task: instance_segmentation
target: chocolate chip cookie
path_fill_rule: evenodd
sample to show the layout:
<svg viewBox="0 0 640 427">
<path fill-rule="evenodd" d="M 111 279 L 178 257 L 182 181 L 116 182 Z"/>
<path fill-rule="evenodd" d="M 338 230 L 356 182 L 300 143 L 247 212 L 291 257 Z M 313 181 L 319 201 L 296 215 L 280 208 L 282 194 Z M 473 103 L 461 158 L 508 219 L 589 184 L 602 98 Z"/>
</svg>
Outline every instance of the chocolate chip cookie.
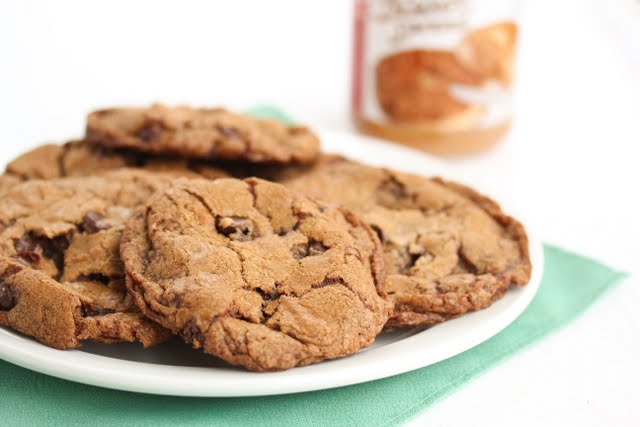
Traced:
<svg viewBox="0 0 640 427">
<path fill-rule="evenodd" d="M 279 179 L 290 188 L 323 200 L 343 205 L 357 213 L 377 232 L 384 246 L 386 268 L 388 275 L 383 289 L 395 303 L 395 312 L 387 324 L 388 328 L 438 323 L 470 311 L 484 308 L 503 295 L 512 285 L 526 285 L 530 279 L 531 266 L 528 254 L 528 240 L 524 229 L 519 222 L 503 213 L 496 203 L 465 186 L 435 178 L 426 178 L 385 169 L 370 167 L 335 156 L 326 156 L 312 168 L 289 169 L 280 173 Z"/>
<path fill-rule="evenodd" d="M 126 221 L 134 208 L 146 202 L 153 193 L 173 179 L 175 175 L 123 169 L 106 173 L 102 176 L 27 181 L 10 188 L 0 199 L 0 324 L 35 338 L 45 344 L 55 348 L 66 349 L 80 346 L 82 340 L 89 339 L 100 342 L 139 341 L 146 347 L 160 342 L 171 336 L 168 331 L 143 317 L 126 291 L 124 270 L 119 255 L 120 238 Z"/>
<path fill-rule="evenodd" d="M 78 290 L 59 282 L 42 272 L 33 269 L 22 263 L 0 256 L 0 325 L 9 327 L 26 335 L 34 337 L 44 344 L 59 349 L 66 349 L 79 347 L 82 340 L 91 340 L 104 343 L 110 343 L 123 341 L 140 342 L 147 347 L 163 341 L 171 335 L 168 331 L 152 323 L 137 311 L 118 311 L 104 308 L 96 303 L 100 298 L 95 298 L 83 289 Z M 116 293 L 100 289 L 97 293 Z M 117 293 L 116 299 L 122 299 L 121 293 Z M 108 300 L 110 296 L 106 296 L 102 299 Z M 104 286 L 96 285 L 99 289 Z"/>
<path fill-rule="evenodd" d="M 348 355 L 370 345 L 387 320 L 393 307 L 378 293 L 385 277 L 381 246 L 373 230 L 344 208 L 329 207 L 297 195 L 281 185 L 253 178 L 244 180 L 230 179 L 176 181 L 167 189 L 156 194 L 144 210 L 137 213 L 130 221 L 123 235 L 121 253 L 127 275 L 127 286 L 140 308 L 147 316 L 182 336 L 186 342 L 226 361 L 256 371 L 281 370 Z"/>
<path fill-rule="evenodd" d="M 251 162 L 300 163 L 308 163 L 314 160 L 319 152 L 319 139 L 305 127 L 286 125 L 274 120 L 254 118 L 220 109 L 211 109 L 183 107 L 170 107 L 157 104 L 147 108 L 131 108 L 109 109 L 93 112 L 88 116 L 86 135 L 87 140 L 101 146 L 128 148 L 144 152 L 205 159 L 240 160 Z"/>
<path fill-rule="evenodd" d="M 48 144 L 38 147 L 16 158 L 7 165 L 5 174 L 0 177 L 0 192 L 19 181 L 33 179 L 49 179 L 65 177 L 94 175 L 107 171 L 123 168 L 138 168 L 150 171 L 162 171 L 176 173 L 181 173 L 186 176 L 199 176 L 212 179 L 228 176 L 228 172 L 209 162 L 168 157 L 164 156 L 153 156 L 129 150 L 112 149 L 105 147 L 96 146 L 85 141 L 72 141 L 62 145 Z"/>
</svg>

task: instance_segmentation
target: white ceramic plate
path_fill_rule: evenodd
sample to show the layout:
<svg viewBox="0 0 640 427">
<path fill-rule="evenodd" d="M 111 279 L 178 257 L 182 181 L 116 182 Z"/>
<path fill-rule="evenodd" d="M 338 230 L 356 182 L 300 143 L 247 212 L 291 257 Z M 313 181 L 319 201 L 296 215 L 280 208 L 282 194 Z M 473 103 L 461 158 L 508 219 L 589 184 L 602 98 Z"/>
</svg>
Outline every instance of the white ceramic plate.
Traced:
<svg viewBox="0 0 640 427">
<path fill-rule="evenodd" d="M 98 345 L 88 344 L 80 350 L 61 351 L 52 349 L 4 328 L 0 328 L 0 358 L 25 368 L 72 381 L 116 389 L 165 395 L 233 397 L 283 394 L 331 388 L 370 381 L 403 373 L 433 364 L 458 354 L 479 344 L 501 331 L 520 315 L 532 300 L 539 286 L 543 265 L 542 247 L 532 229 L 528 227 L 533 274 L 528 286 L 512 290 L 489 308 L 427 329 L 419 328 L 382 334 L 371 347 L 349 357 L 277 373 L 253 373 L 229 367 L 175 340 L 145 351 L 137 344 Z M 325 151 L 336 152 L 373 164 L 389 166 L 400 170 L 427 175 L 438 175 L 470 184 L 470 177 L 463 176 L 451 166 L 419 152 L 351 134 L 321 131 Z M 508 196 L 489 192 L 491 196 L 500 201 L 506 211 L 524 221 L 524 215 L 517 210 Z M 1 165 L 10 158 L 0 158 Z M 478 187 L 475 179 L 471 186 Z"/>
</svg>

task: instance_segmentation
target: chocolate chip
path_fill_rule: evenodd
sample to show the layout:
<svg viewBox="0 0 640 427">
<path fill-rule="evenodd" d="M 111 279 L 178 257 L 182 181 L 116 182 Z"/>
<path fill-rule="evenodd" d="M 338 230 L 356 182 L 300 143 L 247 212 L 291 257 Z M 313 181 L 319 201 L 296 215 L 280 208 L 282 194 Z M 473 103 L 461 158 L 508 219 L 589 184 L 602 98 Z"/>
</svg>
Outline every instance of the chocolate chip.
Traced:
<svg viewBox="0 0 640 427">
<path fill-rule="evenodd" d="M 276 293 L 273 294 L 269 296 L 270 297 L 265 300 L 269 301 L 274 301 L 279 299 L 281 295 L 281 294 L 276 292 Z"/>
<path fill-rule="evenodd" d="M 201 330 L 197 326 L 194 321 L 189 321 L 180 334 L 186 342 L 191 344 L 198 348 L 204 343 L 204 336 Z"/>
<path fill-rule="evenodd" d="M 406 246 L 400 250 L 398 254 L 400 257 L 399 262 L 404 261 L 404 264 L 400 264 L 400 271 L 406 272 L 413 268 L 419 259 L 424 256 L 432 256 L 427 253 L 424 248 L 414 243 L 409 244 L 411 245 Z"/>
<path fill-rule="evenodd" d="M 0 283 L 0 310 L 5 311 L 11 310 L 15 305 L 16 302 L 14 296 L 10 287 L 5 283 Z"/>
<path fill-rule="evenodd" d="M 112 313 L 115 311 L 107 309 L 95 304 L 83 304 L 81 307 L 81 313 L 82 317 L 88 317 L 101 316 Z"/>
<path fill-rule="evenodd" d="M 240 133 L 235 129 L 231 127 L 221 125 L 217 125 L 216 128 L 223 136 L 230 138 L 237 138 L 241 137 Z"/>
<path fill-rule="evenodd" d="M 34 264 L 40 261 L 40 255 L 36 251 L 38 246 L 34 240 L 33 236 L 30 232 L 19 239 L 14 241 L 14 247 L 18 256 L 28 262 Z"/>
<path fill-rule="evenodd" d="M 379 185 L 378 191 L 389 194 L 397 199 L 402 199 L 408 197 L 405 185 L 392 176 L 391 175 L 390 177 Z"/>
<path fill-rule="evenodd" d="M 101 230 L 105 230 L 111 227 L 109 224 L 104 221 L 104 216 L 98 212 L 92 211 L 88 211 L 83 217 L 82 222 L 79 227 L 80 231 L 91 234 L 99 232 Z"/>
<path fill-rule="evenodd" d="M 91 273 L 91 274 L 79 276 L 77 280 L 80 281 L 96 282 L 104 285 L 108 285 L 111 280 L 110 278 L 100 273 Z"/>
<path fill-rule="evenodd" d="M 230 217 L 220 217 L 216 218 L 216 230 L 220 233 L 234 240 L 243 241 L 253 240 L 256 236 L 255 226 L 252 220 L 242 217 L 232 216 Z"/>
<path fill-rule="evenodd" d="M 254 290 L 260 295 L 265 302 L 268 301 L 272 301 L 276 300 L 280 297 L 281 293 L 275 292 L 272 294 L 266 292 L 260 288 L 255 288 Z"/>
<path fill-rule="evenodd" d="M 314 215 L 313 214 L 309 212 L 300 211 L 298 212 L 294 212 L 294 214 L 300 222 L 301 221 L 305 219 L 310 218 Z"/>
<path fill-rule="evenodd" d="M 282 228 L 274 229 L 274 232 L 279 236 L 284 236 L 293 230 L 289 227 L 280 227 Z"/>
<path fill-rule="evenodd" d="M 33 239 L 33 235 L 29 233 L 14 242 L 14 246 L 16 251 L 20 253 L 21 252 L 31 252 L 35 250 L 37 246 Z"/>
<path fill-rule="evenodd" d="M 300 243 L 293 246 L 292 245 L 291 252 L 292 254 L 295 259 L 301 259 L 307 256 L 308 254 L 308 245 L 305 243 Z"/>
<path fill-rule="evenodd" d="M 291 253 L 295 259 L 301 259 L 308 256 L 314 256 L 319 255 L 325 252 L 328 248 L 320 242 L 312 240 L 307 243 L 302 243 L 294 245 L 291 249 Z"/>
<path fill-rule="evenodd" d="M 374 224 L 372 224 L 371 227 L 377 235 L 380 241 L 384 244 L 385 242 L 385 238 L 383 233 L 380 227 Z"/>
<path fill-rule="evenodd" d="M 64 235 L 57 236 L 51 239 L 42 238 L 40 245 L 42 248 L 45 256 L 53 261 L 59 271 L 62 271 L 64 264 L 64 252 L 69 246 L 73 233 L 71 232 Z"/>
<path fill-rule="evenodd" d="M 32 264 L 38 263 L 42 255 L 52 260 L 60 272 L 63 267 L 64 263 L 64 251 L 68 248 L 73 232 L 51 238 L 36 235 L 31 231 L 19 239 L 14 241 L 14 247 L 18 257 Z"/>
<path fill-rule="evenodd" d="M 282 296 L 279 292 L 270 293 L 266 292 L 259 288 L 254 289 L 257 293 L 261 295 L 263 302 L 261 308 L 262 317 L 260 322 L 264 324 L 274 315 L 277 310 L 277 303 L 273 303 L 276 301 Z M 279 286 L 276 282 L 276 288 Z"/>
<path fill-rule="evenodd" d="M 404 271 L 409 270 L 413 267 L 414 267 L 417 261 L 422 255 L 420 254 L 415 254 L 409 253 L 407 262 L 404 267 Z"/>
<path fill-rule="evenodd" d="M 344 280 L 341 278 L 326 278 L 321 282 L 312 286 L 314 288 L 322 288 L 330 285 L 339 284 L 344 284 Z"/>
<path fill-rule="evenodd" d="M 157 121 L 152 121 L 147 123 L 146 123 L 135 132 L 135 136 L 136 136 L 145 142 L 151 142 L 157 140 L 165 129 L 164 123 Z"/>
<path fill-rule="evenodd" d="M 323 243 L 316 241 L 309 242 L 308 256 L 314 256 L 319 255 L 323 253 L 328 249 Z"/>
</svg>

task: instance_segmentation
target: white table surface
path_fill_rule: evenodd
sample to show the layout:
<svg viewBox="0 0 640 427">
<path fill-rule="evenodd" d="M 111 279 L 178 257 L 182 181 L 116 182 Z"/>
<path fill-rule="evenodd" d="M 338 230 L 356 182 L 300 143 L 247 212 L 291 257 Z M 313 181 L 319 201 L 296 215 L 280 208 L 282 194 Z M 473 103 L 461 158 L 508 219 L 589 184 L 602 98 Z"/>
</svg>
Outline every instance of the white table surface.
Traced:
<svg viewBox="0 0 640 427">
<path fill-rule="evenodd" d="M 518 68 L 516 120 L 512 132 L 502 144 L 486 154 L 452 161 L 484 185 L 500 186 L 531 212 L 531 218 L 545 240 L 597 258 L 634 274 L 600 300 L 574 323 L 513 357 L 421 414 L 412 425 L 633 425 L 640 417 L 640 283 L 640 166 L 640 10 L 636 0 L 617 0 L 609 2 L 566 0 L 560 3 L 524 1 L 522 34 Z M 237 109 L 263 102 L 279 105 L 310 125 L 349 130 L 348 102 L 351 43 L 351 3 L 347 1 L 317 1 L 151 2 L 0 1 L 0 148 L 15 153 L 35 141 L 60 140 L 81 134 L 84 114 L 93 107 L 154 101 L 223 104 Z"/>
</svg>

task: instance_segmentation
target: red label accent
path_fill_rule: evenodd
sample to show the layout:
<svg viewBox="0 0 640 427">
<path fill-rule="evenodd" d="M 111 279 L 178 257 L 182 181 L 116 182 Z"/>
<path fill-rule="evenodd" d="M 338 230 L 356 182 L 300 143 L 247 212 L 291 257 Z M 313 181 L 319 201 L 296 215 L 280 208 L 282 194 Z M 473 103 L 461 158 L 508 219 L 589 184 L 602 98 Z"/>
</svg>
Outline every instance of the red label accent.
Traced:
<svg viewBox="0 0 640 427">
<path fill-rule="evenodd" d="M 362 102 L 362 77 L 363 69 L 365 36 L 367 5 L 366 0 L 354 0 L 354 28 L 353 51 L 352 86 L 352 113 L 358 116 L 361 112 Z"/>
</svg>

